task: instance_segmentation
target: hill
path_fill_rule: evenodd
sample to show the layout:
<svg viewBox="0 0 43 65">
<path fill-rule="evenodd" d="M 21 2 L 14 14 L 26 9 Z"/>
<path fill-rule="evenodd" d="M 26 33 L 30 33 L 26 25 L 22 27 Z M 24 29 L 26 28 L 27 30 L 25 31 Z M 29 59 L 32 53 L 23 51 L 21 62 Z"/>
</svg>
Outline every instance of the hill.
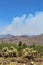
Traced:
<svg viewBox="0 0 43 65">
<path fill-rule="evenodd" d="M 0 43 L 17 43 L 18 45 L 19 41 L 22 41 L 22 43 L 26 43 L 28 45 L 32 45 L 34 43 L 36 45 L 43 45 L 43 34 L 37 35 L 28 35 L 30 36 L 27 35 L 15 36 L 9 34 L 5 35 L 0 35 Z"/>
</svg>

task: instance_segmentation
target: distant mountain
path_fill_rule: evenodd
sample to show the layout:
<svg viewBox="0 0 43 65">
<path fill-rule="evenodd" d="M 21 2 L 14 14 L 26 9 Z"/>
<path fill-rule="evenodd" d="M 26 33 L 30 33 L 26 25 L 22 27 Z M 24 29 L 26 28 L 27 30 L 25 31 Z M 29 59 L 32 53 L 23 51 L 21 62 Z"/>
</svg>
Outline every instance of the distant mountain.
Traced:
<svg viewBox="0 0 43 65">
<path fill-rule="evenodd" d="M 14 36 L 10 34 L 5 34 L 7 35 L 0 35 L 0 38 L 10 38 L 14 37 Z"/>
<path fill-rule="evenodd" d="M 4 35 L 0 35 L 0 38 L 11 38 L 18 37 L 29 38 L 36 37 L 36 35 L 22 35 L 18 36 L 20 35 L 16 36 L 10 34 L 6 34 Z"/>
<path fill-rule="evenodd" d="M 8 42 L 6 43 L 17 43 L 18 45 L 19 41 L 22 41 L 22 43 L 26 43 L 28 45 L 33 45 L 33 43 L 36 45 L 43 45 L 43 34 L 37 35 L 26 35 L 16 36 L 9 34 L 5 34 L 7 35 L 0 35 L 0 42 L 1 44 L 3 40 L 4 43 Z"/>
</svg>

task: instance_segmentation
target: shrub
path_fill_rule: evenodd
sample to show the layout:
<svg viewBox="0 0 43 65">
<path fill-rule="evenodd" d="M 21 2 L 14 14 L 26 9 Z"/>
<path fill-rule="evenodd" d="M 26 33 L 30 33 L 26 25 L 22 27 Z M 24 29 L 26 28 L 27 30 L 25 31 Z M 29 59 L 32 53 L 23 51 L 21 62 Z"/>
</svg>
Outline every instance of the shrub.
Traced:
<svg viewBox="0 0 43 65">
<path fill-rule="evenodd" d="M 18 56 L 18 52 L 17 49 L 12 46 L 11 47 L 9 51 L 9 56 L 13 57 L 17 57 Z"/>
<path fill-rule="evenodd" d="M 33 60 L 33 58 L 37 57 L 38 52 L 36 52 L 38 51 L 33 49 L 33 48 L 26 48 L 22 50 L 22 53 L 23 57 L 32 58 Z"/>
</svg>

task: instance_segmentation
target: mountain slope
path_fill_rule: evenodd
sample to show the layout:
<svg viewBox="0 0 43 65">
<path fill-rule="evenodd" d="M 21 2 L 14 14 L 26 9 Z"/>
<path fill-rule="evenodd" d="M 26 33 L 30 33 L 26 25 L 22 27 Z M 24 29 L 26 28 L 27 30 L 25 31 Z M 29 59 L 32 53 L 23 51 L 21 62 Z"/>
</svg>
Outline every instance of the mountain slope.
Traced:
<svg viewBox="0 0 43 65">
<path fill-rule="evenodd" d="M 34 43 L 36 45 L 43 45 L 43 34 L 39 35 L 35 36 L 37 35 L 33 36 L 35 35 L 31 36 L 23 35 L 19 36 L 7 35 L 6 35 L 1 38 L 0 36 L 0 43 L 2 43 L 2 40 L 5 44 L 6 42 L 9 43 L 19 43 L 19 41 L 22 41 L 22 43 L 26 43 L 28 45 L 32 45 Z"/>
</svg>

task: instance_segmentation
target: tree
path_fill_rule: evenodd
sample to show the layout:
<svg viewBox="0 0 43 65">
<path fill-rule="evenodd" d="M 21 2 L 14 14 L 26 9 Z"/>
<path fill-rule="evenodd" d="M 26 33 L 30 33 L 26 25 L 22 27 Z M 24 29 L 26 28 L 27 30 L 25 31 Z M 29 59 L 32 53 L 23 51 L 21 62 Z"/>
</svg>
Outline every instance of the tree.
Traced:
<svg viewBox="0 0 43 65">
<path fill-rule="evenodd" d="M 35 47 L 35 43 L 33 43 L 33 47 Z"/>
<path fill-rule="evenodd" d="M 19 41 L 18 47 L 19 46 L 21 46 L 22 45 L 22 41 Z"/>
<path fill-rule="evenodd" d="M 23 46 L 26 46 L 25 42 L 24 44 L 23 42 Z"/>
</svg>

